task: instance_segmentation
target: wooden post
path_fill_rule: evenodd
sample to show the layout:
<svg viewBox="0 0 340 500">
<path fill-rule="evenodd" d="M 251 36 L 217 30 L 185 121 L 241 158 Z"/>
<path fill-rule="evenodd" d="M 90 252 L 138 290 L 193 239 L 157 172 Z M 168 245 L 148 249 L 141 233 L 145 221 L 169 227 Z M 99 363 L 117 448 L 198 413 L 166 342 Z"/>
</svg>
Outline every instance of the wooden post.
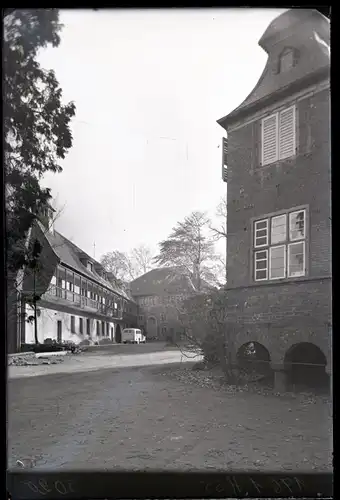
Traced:
<svg viewBox="0 0 340 500">
<path fill-rule="evenodd" d="M 65 294 L 64 296 L 66 300 L 67 298 L 67 270 L 65 267 Z"/>
<path fill-rule="evenodd" d="M 73 271 L 73 291 L 72 289 L 73 297 L 73 301 L 75 301 L 75 295 L 74 297 L 75 289 L 75 274 Z"/>
</svg>

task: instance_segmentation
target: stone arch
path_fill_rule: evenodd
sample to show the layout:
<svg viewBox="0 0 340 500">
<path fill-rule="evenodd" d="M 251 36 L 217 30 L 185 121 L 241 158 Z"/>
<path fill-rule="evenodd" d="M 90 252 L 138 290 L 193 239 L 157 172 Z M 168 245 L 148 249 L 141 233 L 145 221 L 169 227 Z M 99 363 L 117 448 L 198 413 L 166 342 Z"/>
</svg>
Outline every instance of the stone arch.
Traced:
<svg viewBox="0 0 340 500">
<path fill-rule="evenodd" d="M 329 389 L 329 376 L 326 371 L 327 363 L 327 357 L 321 348 L 314 343 L 308 342 L 299 342 L 290 346 L 290 347 L 286 352 L 284 358 L 284 366 L 288 376 L 288 381 L 289 385 L 301 389 L 305 388 L 322 389 Z"/>
<path fill-rule="evenodd" d="M 242 333 L 238 333 L 235 339 L 233 349 L 236 362 L 237 358 L 237 354 L 241 347 L 246 344 L 253 343 L 259 344 L 265 348 L 268 352 L 271 360 L 272 356 L 272 347 L 268 339 L 268 336 L 264 334 L 265 335 L 258 334 L 257 332 L 253 332 L 243 331 Z"/>
<path fill-rule="evenodd" d="M 147 337 L 150 339 L 157 338 L 158 336 L 158 324 L 156 316 L 152 315 L 147 316 L 146 329 Z"/>
<path fill-rule="evenodd" d="M 262 344 L 256 341 L 250 340 L 239 347 L 236 353 L 237 364 L 242 368 L 247 371 L 260 373 L 265 376 L 269 376 L 272 372 L 271 365 L 271 358 L 269 350 Z"/>
</svg>

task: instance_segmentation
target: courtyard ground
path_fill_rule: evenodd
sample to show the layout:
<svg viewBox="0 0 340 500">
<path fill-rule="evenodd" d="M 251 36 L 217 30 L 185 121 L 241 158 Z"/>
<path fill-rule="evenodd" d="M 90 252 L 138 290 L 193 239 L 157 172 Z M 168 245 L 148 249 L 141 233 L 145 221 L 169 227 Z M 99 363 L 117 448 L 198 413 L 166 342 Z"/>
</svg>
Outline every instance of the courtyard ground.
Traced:
<svg viewBox="0 0 340 500">
<path fill-rule="evenodd" d="M 181 382 L 173 375 L 180 372 L 185 365 L 173 363 L 159 366 L 131 366 L 127 368 L 115 367 L 90 372 L 67 373 L 12 379 L 8 380 L 8 455 L 9 467 L 13 467 L 18 459 L 36 468 L 90 469 L 111 470 L 115 468 L 138 469 L 207 469 L 276 471 L 314 471 L 331 470 L 331 407 L 319 399 L 310 404 L 303 404 L 300 399 L 260 395 L 247 392 L 231 393 Z"/>
</svg>

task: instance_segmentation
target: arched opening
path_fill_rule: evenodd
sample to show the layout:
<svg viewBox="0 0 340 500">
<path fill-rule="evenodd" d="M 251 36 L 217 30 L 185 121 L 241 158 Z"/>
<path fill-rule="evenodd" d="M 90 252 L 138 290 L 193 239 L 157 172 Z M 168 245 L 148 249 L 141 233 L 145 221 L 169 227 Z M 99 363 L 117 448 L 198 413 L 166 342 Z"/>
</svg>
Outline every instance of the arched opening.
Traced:
<svg viewBox="0 0 340 500">
<path fill-rule="evenodd" d="M 261 344 L 257 342 L 250 341 L 250 342 L 244 344 L 238 349 L 237 358 L 238 365 L 245 373 L 256 381 L 271 385 L 273 382 L 273 372 L 271 368 L 270 357 L 269 351 Z"/>
<path fill-rule="evenodd" d="M 150 316 L 147 320 L 147 338 L 150 340 L 157 340 L 158 337 L 157 332 L 157 322 L 155 317 L 154 316 Z"/>
<path fill-rule="evenodd" d="M 116 329 L 115 335 L 115 339 L 116 343 L 121 343 L 122 339 L 121 330 L 120 324 L 117 324 Z"/>
<path fill-rule="evenodd" d="M 293 345 L 287 352 L 284 361 L 288 377 L 288 382 L 291 388 L 297 390 L 313 389 L 314 390 L 324 392 L 328 392 L 330 388 L 330 381 L 329 376 L 326 372 L 327 361 L 325 356 L 319 347 L 311 343 L 304 342 Z"/>
</svg>

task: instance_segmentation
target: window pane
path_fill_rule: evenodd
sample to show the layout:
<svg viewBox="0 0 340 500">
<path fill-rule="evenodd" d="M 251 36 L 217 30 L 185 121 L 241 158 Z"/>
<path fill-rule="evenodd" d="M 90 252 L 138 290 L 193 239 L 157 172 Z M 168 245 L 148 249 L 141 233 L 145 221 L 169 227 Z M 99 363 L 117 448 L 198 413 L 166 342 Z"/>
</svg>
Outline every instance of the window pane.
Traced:
<svg viewBox="0 0 340 500">
<path fill-rule="evenodd" d="M 255 280 L 257 281 L 262 280 L 266 280 L 267 278 L 267 270 L 260 270 L 255 272 Z"/>
<path fill-rule="evenodd" d="M 263 237 L 256 238 L 255 246 L 257 247 L 262 246 L 266 246 L 267 244 L 267 236 Z"/>
<path fill-rule="evenodd" d="M 256 268 L 259 270 L 266 269 L 267 267 L 267 260 L 262 260 L 258 261 L 258 259 L 256 263 Z"/>
<path fill-rule="evenodd" d="M 290 233 L 290 240 L 295 240 L 305 238 L 305 212 L 303 209 L 302 211 L 296 212 L 291 213 L 289 217 Z"/>
<path fill-rule="evenodd" d="M 256 230 L 265 229 L 267 228 L 267 220 L 263 220 L 265 221 L 259 221 L 255 223 L 255 228 Z"/>
<path fill-rule="evenodd" d="M 271 244 L 275 244 L 283 242 L 286 240 L 286 215 L 279 215 L 281 216 L 274 217 L 272 218 L 271 223 Z"/>
<path fill-rule="evenodd" d="M 270 249 L 270 279 L 276 279 L 285 277 L 285 246 L 281 246 L 279 247 L 274 247 Z"/>
<path fill-rule="evenodd" d="M 256 260 L 268 259 L 267 258 L 267 251 L 265 250 L 263 251 L 256 252 L 255 256 Z"/>
<path fill-rule="evenodd" d="M 304 241 L 299 243 L 289 245 L 289 250 L 288 254 L 289 262 L 289 277 L 298 276 L 303 276 L 305 273 L 305 245 Z"/>
</svg>

